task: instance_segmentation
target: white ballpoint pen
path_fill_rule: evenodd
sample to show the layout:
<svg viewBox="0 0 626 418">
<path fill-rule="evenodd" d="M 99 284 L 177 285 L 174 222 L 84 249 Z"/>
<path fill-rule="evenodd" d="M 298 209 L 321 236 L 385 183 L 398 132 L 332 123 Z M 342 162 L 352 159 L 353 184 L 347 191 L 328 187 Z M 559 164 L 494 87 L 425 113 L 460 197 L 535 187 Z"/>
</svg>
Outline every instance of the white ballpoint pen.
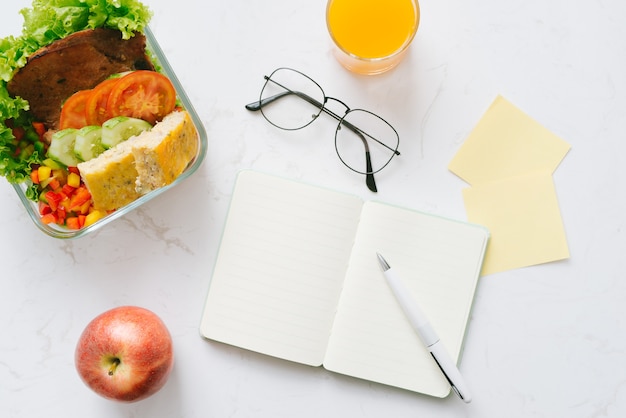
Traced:
<svg viewBox="0 0 626 418">
<path fill-rule="evenodd" d="M 471 400 L 471 396 L 463 378 L 456 365 L 452 360 L 426 316 L 411 296 L 409 291 L 401 279 L 396 274 L 381 254 L 377 253 L 377 256 L 385 277 L 399 304 L 415 330 L 458 397 L 468 404 Z"/>
</svg>

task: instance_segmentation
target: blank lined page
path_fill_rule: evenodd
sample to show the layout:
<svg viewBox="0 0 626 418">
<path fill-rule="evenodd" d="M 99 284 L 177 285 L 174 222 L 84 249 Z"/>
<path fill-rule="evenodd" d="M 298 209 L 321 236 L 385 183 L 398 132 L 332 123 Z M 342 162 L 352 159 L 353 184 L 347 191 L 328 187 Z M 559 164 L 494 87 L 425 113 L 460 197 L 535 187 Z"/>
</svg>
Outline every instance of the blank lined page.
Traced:
<svg viewBox="0 0 626 418">
<path fill-rule="evenodd" d="M 359 218 L 362 201 L 356 197 L 252 171 L 243 171 L 238 175 L 201 323 L 201 333 L 204 337 L 276 357 L 315 366 L 321 366 Z"/>
<path fill-rule="evenodd" d="M 427 316 L 454 360 L 458 361 L 488 237 L 487 229 L 478 226 L 368 201 L 364 206 L 359 227 L 324 366 L 329 370 L 438 397 L 445 397 L 450 391 L 449 385 L 408 321 L 387 284 L 376 257 L 376 252 L 380 252 L 403 280 Z"/>
</svg>

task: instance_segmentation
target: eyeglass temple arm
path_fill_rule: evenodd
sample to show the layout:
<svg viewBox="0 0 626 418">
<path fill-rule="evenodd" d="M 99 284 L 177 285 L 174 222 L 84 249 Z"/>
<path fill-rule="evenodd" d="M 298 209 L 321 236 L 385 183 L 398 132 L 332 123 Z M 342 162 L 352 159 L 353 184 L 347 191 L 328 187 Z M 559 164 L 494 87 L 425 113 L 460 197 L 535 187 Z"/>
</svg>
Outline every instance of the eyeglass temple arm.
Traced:
<svg viewBox="0 0 626 418">
<path fill-rule="evenodd" d="M 292 90 L 286 89 L 286 90 L 273 96 L 268 97 L 264 99 L 250 103 L 245 106 L 247 110 L 254 111 L 259 111 L 262 107 L 267 105 L 283 97 L 293 94 L 299 97 L 325 112 L 333 117 L 340 122 L 341 118 L 337 115 L 325 108 L 323 104 L 308 95 L 304 93 Z"/>
<path fill-rule="evenodd" d="M 247 104 L 245 106 L 246 109 L 252 111 L 259 111 L 262 107 L 290 94 L 295 94 L 295 92 L 287 91 L 280 93 L 270 97 Z"/>
<path fill-rule="evenodd" d="M 315 106 L 338 121 L 347 128 L 358 136 L 362 141 L 365 147 L 366 163 L 366 184 L 371 191 L 377 192 L 377 188 L 374 177 L 369 147 L 367 141 L 359 129 L 328 109 L 321 103 L 308 95 L 297 91 L 288 90 L 255 102 L 250 103 L 245 106 L 249 111 L 259 111 L 262 107 L 271 103 L 283 97 L 293 94 L 299 97 Z M 381 143 L 381 144 L 390 149 L 386 145 Z M 371 138 L 378 142 L 375 138 Z"/>
</svg>

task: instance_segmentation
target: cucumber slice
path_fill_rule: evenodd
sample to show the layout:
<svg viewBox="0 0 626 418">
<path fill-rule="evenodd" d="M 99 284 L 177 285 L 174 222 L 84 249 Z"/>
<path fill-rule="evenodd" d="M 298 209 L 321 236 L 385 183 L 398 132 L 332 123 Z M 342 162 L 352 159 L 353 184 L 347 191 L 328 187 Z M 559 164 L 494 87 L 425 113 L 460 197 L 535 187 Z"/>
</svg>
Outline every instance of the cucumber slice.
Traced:
<svg viewBox="0 0 626 418">
<path fill-rule="evenodd" d="M 104 151 L 104 148 L 101 143 L 102 129 L 100 126 L 86 126 L 79 130 L 76 136 L 74 147 L 74 153 L 77 158 L 83 161 L 87 161 L 96 157 Z"/>
<path fill-rule="evenodd" d="M 146 121 L 141 119 L 123 116 L 119 116 L 108 120 L 102 125 L 102 145 L 106 148 L 110 148 L 132 137 L 152 128 L 152 125 Z"/>
<path fill-rule="evenodd" d="M 48 157 L 66 166 L 76 166 L 80 162 L 76 157 L 74 153 L 74 146 L 76 137 L 78 133 L 78 130 L 73 128 L 67 128 L 53 134 L 50 145 L 47 152 Z"/>
</svg>

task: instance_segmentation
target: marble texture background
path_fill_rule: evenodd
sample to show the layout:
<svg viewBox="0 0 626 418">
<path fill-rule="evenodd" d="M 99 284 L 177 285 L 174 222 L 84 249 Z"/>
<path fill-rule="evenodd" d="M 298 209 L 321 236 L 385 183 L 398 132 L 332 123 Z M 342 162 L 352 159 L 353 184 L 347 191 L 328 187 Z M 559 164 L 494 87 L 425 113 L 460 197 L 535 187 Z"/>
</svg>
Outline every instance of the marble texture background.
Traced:
<svg viewBox="0 0 626 418">
<path fill-rule="evenodd" d="M 626 3 L 619 0 L 591 0 L 584 2 L 526 0 L 422 1 L 420 29 L 405 61 L 394 71 L 377 77 L 356 76 L 342 69 L 334 59 L 324 20 L 325 2 L 297 0 L 243 1 L 145 0 L 154 12 L 152 29 L 207 129 L 209 144 L 208 156 L 194 177 L 92 235 L 68 242 L 49 238 L 35 228 L 9 184 L 0 180 L 0 417 L 336 417 L 349 416 L 372 417 L 622 417 L 626 415 L 626 140 Z M 485 276 L 480 281 L 460 367 L 473 391 L 473 402 L 467 406 L 454 397 L 435 399 L 286 362 L 203 340 L 197 330 L 236 174 L 242 168 L 254 168 L 425 211 L 465 220 L 461 189 L 466 185 L 445 167 L 496 95 L 500 93 L 573 146 L 554 176 L 571 254 L 570 260 Z M 335 156 L 332 121 L 325 120 L 299 132 L 281 132 L 243 107 L 258 97 L 264 75 L 282 65 L 304 70 L 332 95 L 353 107 L 373 110 L 394 125 L 400 134 L 402 155 L 377 177 L 380 193 L 372 196 L 361 177 L 346 170 Z M 83 385 L 73 367 L 73 349 L 84 326 L 98 313 L 121 304 L 137 304 L 157 312 L 172 331 L 177 358 L 171 379 L 162 391 L 147 400 L 126 406 L 101 399 Z M 22 22 L 17 10 L 30 5 L 29 0 L 16 0 L 2 6 L 0 37 L 19 33 Z"/>
</svg>

